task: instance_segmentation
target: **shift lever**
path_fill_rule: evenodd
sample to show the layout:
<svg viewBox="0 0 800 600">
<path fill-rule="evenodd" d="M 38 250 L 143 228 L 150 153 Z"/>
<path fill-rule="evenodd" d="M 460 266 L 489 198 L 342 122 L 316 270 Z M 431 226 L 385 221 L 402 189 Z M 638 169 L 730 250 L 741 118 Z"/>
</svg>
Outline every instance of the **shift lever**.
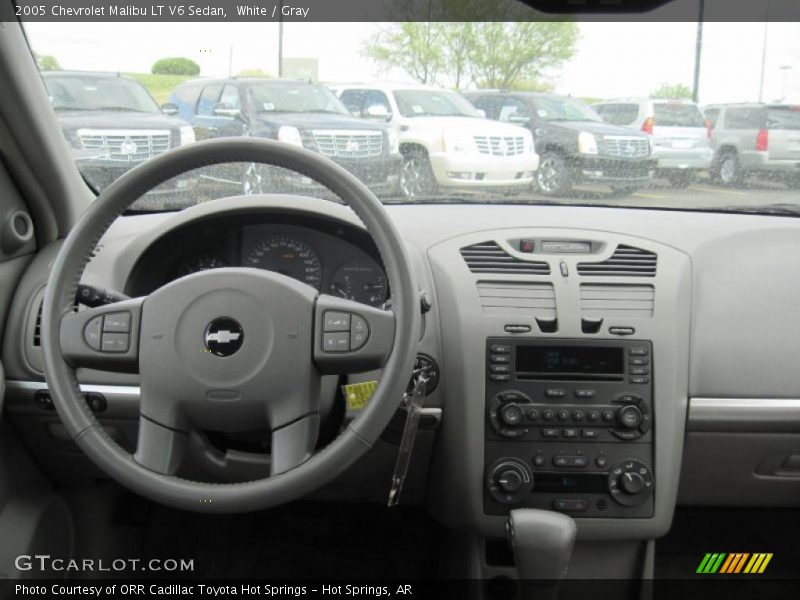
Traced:
<svg viewBox="0 0 800 600">
<path fill-rule="evenodd" d="M 522 583 L 522 597 L 526 600 L 555 600 L 558 594 L 559 584 L 566 574 L 576 534 L 576 524 L 572 518 L 560 513 L 536 509 L 517 509 L 511 511 L 507 524 L 507 533 L 517 568 L 519 578 Z"/>
</svg>

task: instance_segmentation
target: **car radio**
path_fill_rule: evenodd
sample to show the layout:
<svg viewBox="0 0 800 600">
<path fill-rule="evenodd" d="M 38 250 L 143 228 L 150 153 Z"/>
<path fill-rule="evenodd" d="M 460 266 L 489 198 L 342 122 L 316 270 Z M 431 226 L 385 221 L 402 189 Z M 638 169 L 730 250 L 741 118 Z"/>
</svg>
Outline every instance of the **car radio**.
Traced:
<svg viewBox="0 0 800 600">
<path fill-rule="evenodd" d="M 506 514 L 510 506 L 546 508 L 569 512 L 584 517 L 650 517 L 653 508 L 652 431 L 654 416 L 652 392 L 652 343 L 640 340 L 567 340 L 507 338 L 489 338 L 486 343 L 485 510 L 486 514 Z"/>
</svg>

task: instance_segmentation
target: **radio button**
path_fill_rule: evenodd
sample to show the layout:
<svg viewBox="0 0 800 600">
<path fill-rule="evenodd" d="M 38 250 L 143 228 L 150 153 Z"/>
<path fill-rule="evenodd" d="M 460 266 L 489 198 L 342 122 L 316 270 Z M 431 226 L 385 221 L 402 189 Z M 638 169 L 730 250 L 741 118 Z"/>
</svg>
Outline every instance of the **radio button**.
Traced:
<svg viewBox="0 0 800 600">
<path fill-rule="evenodd" d="M 500 411 L 500 418 L 505 424 L 513 426 L 520 424 L 524 416 L 523 410 L 516 404 L 506 404 Z"/>
<path fill-rule="evenodd" d="M 602 414 L 603 420 L 607 422 L 612 422 L 614 419 L 614 411 L 612 410 L 604 410 Z"/>
<path fill-rule="evenodd" d="M 573 411 L 572 416 L 573 420 L 577 422 L 580 422 L 584 420 L 585 415 L 584 411 L 580 410 L 577 410 Z"/>
<path fill-rule="evenodd" d="M 558 411 L 557 416 L 558 420 L 563 421 L 564 421 L 568 420 L 570 415 L 569 411 L 563 409 Z"/>
<path fill-rule="evenodd" d="M 510 373 L 510 365 L 498 364 L 490 364 L 490 370 L 494 373 Z"/>
<path fill-rule="evenodd" d="M 583 438 L 595 439 L 597 438 L 599 434 L 598 430 L 594 429 L 584 429 L 580 432 Z"/>
<path fill-rule="evenodd" d="M 644 356 L 648 355 L 649 351 L 647 348 L 641 347 L 633 347 L 635 348 L 630 348 L 629 353 L 631 355 L 640 356 Z"/>
<path fill-rule="evenodd" d="M 528 419 L 532 420 L 533 421 L 538 420 L 539 416 L 539 411 L 535 409 L 532 409 L 528 411 L 527 415 Z"/>
<path fill-rule="evenodd" d="M 548 409 L 543 411 L 542 416 L 545 421 L 551 421 L 554 417 L 554 413 L 552 410 Z"/>
<path fill-rule="evenodd" d="M 500 363 L 505 364 L 510 363 L 510 356 L 506 355 L 491 355 L 490 359 L 492 363 Z"/>
<path fill-rule="evenodd" d="M 587 412 L 587 419 L 592 422 L 598 421 L 600 417 L 600 413 L 596 410 L 591 410 Z"/>
<path fill-rule="evenodd" d="M 643 376 L 636 376 L 630 378 L 630 383 L 635 384 L 646 384 L 650 382 L 650 381 L 649 377 Z"/>
<path fill-rule="evenodd" d="M 562 430 L 563 437 L 568 438 L 573 438 L 577 437 L 578 433 L 578 430 L 574 428 L 566 428 Z"/>
<path fill-rule="evenodd" d="M 649 364 L 649 359 L 645 358 L 630 358 L 629 363 L 630 365 L 635 366 L 644 366 Z"/>
<path fill-rule="evenodd" d="M 555 428 L 543 428 L 541 431 L 542 436 L 545 437 L 559 437 L 560 433 L 560 430 Z"/>
<path fill-rule="evenodd" d="M 632 367 L 629 372 L 632 375 L 648 375 L 649 373 L 649 368 L 647 367 Z"/>
<path fill-rule="evenodd" d="M 507 345 L 494 344 L 489 347 L 492 354 L 510 354 L 511 350 L 511 346 Z"/>
<path fill-rule="evenodd" d="M 591 398 L 595 396 L 595 390 L 591 389 L 577 389 L 574 393 L 575 396 L 579 398 Z"/>
<path fill-rule="evenodd" d="M 547 389 L 545 392 L 545 396 L 553 398 L 563 398 L 566 394 L 566 389 Z"/>
<path fill-rule="evenodd" d="M 500 382 L 501 381 L 509 381 L 510 379 L 510 375 L 508 374 L 497 374 L 493 373 L 488 376 L 491 380 Z"/>
</svg>

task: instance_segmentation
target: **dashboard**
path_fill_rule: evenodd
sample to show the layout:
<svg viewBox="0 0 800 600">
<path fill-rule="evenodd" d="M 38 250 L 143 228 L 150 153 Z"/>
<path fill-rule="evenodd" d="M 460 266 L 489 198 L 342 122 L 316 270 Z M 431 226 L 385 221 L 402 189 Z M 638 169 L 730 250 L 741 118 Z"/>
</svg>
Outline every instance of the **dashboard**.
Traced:
<svg viewBox="0 0 800 600">
<path fill-rule="evenodd" d="M 195 222 L 169 232 L 153 243 L 137 263 L 126 286 L 126 294 L 133 296 L 146 295 L 175 279 L 208 269 L 238 267 L 262 269 L 282 274 L 307 284 L 321 292 L 376 307 L 382 306 L 388 298 L 388 281 L 371 238 L 354 228 L 317 219 L 285 215 L 278 218 L 254 215 L 239 215 Z"/>
</svg>

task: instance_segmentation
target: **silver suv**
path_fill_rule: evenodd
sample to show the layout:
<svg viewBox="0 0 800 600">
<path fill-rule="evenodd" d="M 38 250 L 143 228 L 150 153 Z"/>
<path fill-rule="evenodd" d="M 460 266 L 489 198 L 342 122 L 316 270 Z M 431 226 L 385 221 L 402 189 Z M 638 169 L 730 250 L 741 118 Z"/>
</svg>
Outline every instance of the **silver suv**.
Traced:
<svg viewBox="0 0 800 600">
<path fill-rule="evenodd" d="M 711 171 L 712 178 L 726 185 L 740 185 L 749 174 L 782 181 L 794 187 L 800 185 L 800 106 L 781 104 L 752 104 L 709 105 L 704 112 L 712 127 L 711 143 L 715 153 Z"/>
<path fill-rule="evenodd" d="M 653 150 L 652 156 L 657 159 L 657 175 L 666 177 L 673 186 L 687 187 L 696 177 L 699 172 L 707 169 L 711 166 L 713 153 L 709 141 L 709 131 L 702 112 L 696 104 L 687 101 L 643 98 L 623 98 L 596 104 L 592 106 L 606 122 L 642 131 L 652 136 Z"/>
</svg>

